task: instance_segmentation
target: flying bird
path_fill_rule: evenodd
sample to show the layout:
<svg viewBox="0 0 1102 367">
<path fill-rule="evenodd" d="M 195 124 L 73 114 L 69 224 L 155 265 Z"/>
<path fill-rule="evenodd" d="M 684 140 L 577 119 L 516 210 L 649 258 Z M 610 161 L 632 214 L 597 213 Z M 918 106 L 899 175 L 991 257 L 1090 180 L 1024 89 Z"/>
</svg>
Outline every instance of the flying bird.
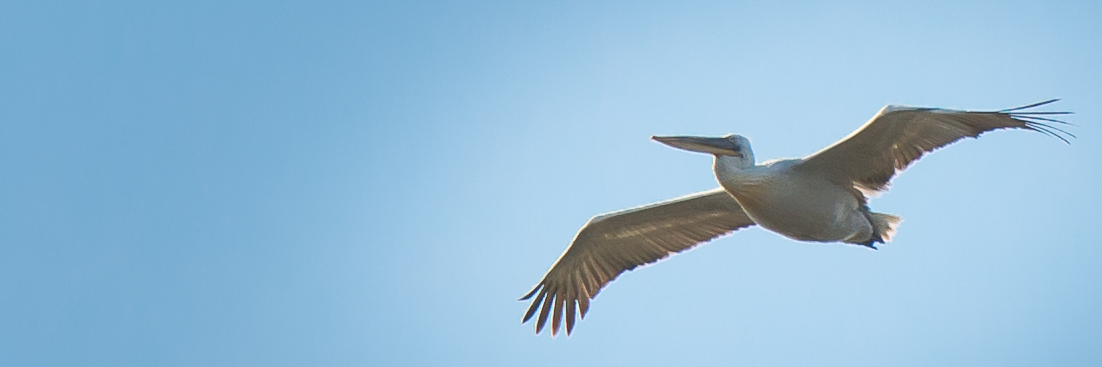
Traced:
<svg viewBox="0 0 1102 367">
<path fill-rule="evenodd" d="M 1063 135 L 1075 137 L 1053 124 L 1068 124 L 1052 117 L 1071 113 L 1030 110 L 1058 100 L 1054 100 L 998 111 L 966 111 L 889 105 L 883 108 L 865 124 L 845 138 L 807 157 L 773 160 L 757 164 L 748 138 L 732 134 L 721 137 L 653 136 L 653 140 L 680 149 L 714 155 L 713 171 L 721 187 L 665 201 L 596 216 L 589 220 L 536 286 L 519 300 L 532 300 L 521 322 L 528 322 L 539 311 L 535 326 L 536 334 L 540 333 L 550 317 L 552 335 L 557 334 L 564 318 L 568 335 L 573 331 L 576 316 L 584 317 L 599 291 L 622 273 L 667 257 L 718 237 L 755 224 L 794 240 L 816 242 L 840 242 L 875 249 L 876 244 L 890 242 L 902 220 L 899 216 L 871 211 L 867 204 L 870 197 L 888 190 L 891 178 L 925 154 L 966 137 L 975 137 L 992 130 L 1012 128 L 1036 131 L 1069 142 Z"/>
</svg>

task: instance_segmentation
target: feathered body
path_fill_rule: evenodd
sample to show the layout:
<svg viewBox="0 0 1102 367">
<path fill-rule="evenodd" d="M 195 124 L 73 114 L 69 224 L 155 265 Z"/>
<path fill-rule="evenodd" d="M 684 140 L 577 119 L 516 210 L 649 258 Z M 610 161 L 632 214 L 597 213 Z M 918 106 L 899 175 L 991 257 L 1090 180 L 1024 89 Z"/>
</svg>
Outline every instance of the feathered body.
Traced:
<svg viewBox="0 0 1102 367">
<path fill-rule="evenodd" d="M 682 149 L 711 154 L 715 157 L 713 170 L 721 188 L 594 217 L 581 228 L 570 245 L 547 272 L 541 281 L 522 300 L 533 299 L 522 321 L 526 322 L 537 314 L 536 333 L 540 332 L 550 318 L 552 334 L 557 333 L 564 319 L 568 335 L 572 331 L 576 315 L 585 316 L 591 300 L 608 284 L 622 273 L 667 257 L 736 230 L 757 224 L 776 233 L 799 241 L 851 243 L 875 249 L 875 244 L 890 241 L 902 219 L 894 215 L 870 212 L 867 203 L 870 195 L 887 191 L 892 177 L 927 153 L 966 137 L 976 137 L 985 132 L 1007 128 L 1033 130 L 1067 141 L 1061 134 L 1072 135 L 1049 123 L 1065 123 L 1048 117 L 1068 112 L 1042 112 L 1025 110 L 1056 101 L 1052 100 L 1007 110 L 979 112 L 896 106 L 886 106 L 852 134 L 808 157 L 766 162 L 757 166 L 748 139 L 737 134 L 716 138 L 692 137 L 653 137 L 659 142 Z"/>
</svg>

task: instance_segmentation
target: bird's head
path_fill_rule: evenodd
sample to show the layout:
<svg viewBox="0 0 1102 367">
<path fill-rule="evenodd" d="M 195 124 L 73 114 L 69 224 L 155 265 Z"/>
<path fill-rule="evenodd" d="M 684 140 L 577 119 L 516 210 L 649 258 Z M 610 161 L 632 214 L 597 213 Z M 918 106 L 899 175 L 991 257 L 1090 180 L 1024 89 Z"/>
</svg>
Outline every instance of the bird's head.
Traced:
<svg viewBox="0 0 1102 367">
<path fill-rule="evenodd" d="M 668 136 L 668 137 L 652 136 L 652 139 L 675 148 L 692 151 L 712 154 L 719 158 L 725 156 L 740 157 L 738 158 L 752 157 L 752 153 L 749 140 L 742 136 L 734 134 L 729 134 L 721 137 Z"/>
</svg>

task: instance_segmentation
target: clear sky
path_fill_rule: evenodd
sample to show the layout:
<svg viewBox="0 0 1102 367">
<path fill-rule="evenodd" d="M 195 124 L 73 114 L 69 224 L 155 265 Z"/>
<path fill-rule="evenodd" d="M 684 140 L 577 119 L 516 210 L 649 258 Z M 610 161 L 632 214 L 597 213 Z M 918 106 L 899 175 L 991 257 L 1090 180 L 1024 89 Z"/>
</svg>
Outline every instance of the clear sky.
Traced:
<svg viewBox="0 0 1102 367">
<path fill-rule="evenodd" d="M 425 366 L 698 365 L 703 366 L 1102 365 L 1102 244 L 1097 235 L 1102 188 L 1102 2 L 1014 1 L 829 2 L 752 5 L 733 2 L 463 2 L 2 1 L 0 16 L 0 366 Z M 746 135 L 760 160 L 807 155 L 847 135 L 886 104 L 982 109 L 1006 108 L 1062 97 L 1050 110 L 1072 110 L 1072 144 L 1027 131 L 999 131 L 937 151 L 897 178 L 893 191 L 871 202 L 872 209 L 906 218 L 894 242 L 874 251 L 855 246 L 800 243 L 754 227 L 622 276 L 602 292 L 571 337 L 534 336 L 532 324 L 519 324 L 527 304 L 516 300 L 535 284 L 590 216 L 713 188 L 710 157 L 676 150 L 648 140 L 652 134 Z"/>
</svg>

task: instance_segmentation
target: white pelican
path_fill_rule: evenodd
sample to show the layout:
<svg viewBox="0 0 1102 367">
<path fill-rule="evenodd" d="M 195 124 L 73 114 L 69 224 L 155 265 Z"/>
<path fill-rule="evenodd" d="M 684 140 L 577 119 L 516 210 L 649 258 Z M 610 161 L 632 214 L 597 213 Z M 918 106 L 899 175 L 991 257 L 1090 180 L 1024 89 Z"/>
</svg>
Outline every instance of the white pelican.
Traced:
<svg viewBox="0 0 1102 367">
<path fill-rule="evenodd" d="M 551 315 L 553 336 L 557 333 L 564 315 L 568 336 L 572 331 L 577 310 L 584 319 L 591 300 L 609 283 L 623 272 L 651 263 L 715 238 L 755 224 L 790 238 L 801 241 L 850 243 L 875 249 L 875 244 L 890 241 L 902 219 L 895 215 L 872 212 L 866 204 L 871 195 L 887 191 L 892 177 L 925 154 L 966 137 L 977 137 L 984 132 L 1007 128 L 1027 129 L 1047 134 L 1068 142 L 1061 134 L 1074 136 L 1049 123 L 1067 123 L 1044 116 L 1068 114 L 1070 112 L 1043 112 L 1026 110 L 1057 101 L 1049 101 L 998 111 L 966 111 L 898 106 L 886 106 L 855 132 L 824 149 L 804 158 L 773 160 L 757 165 L 748 138 L 734 134 L 716 138 L 694 137 L 651 137 L 656 141 L 680 149 L 711 154 L 714 158 L 713 171 L 721 187 L 657 203 L 595 216 L 581 228 L 570 245 L 549 269 L 542 279 L 522 300 L 533 299 L 521 322 L 527 322 L 540 310 L 535 329 L 538 335 Z"/>
</svg>

